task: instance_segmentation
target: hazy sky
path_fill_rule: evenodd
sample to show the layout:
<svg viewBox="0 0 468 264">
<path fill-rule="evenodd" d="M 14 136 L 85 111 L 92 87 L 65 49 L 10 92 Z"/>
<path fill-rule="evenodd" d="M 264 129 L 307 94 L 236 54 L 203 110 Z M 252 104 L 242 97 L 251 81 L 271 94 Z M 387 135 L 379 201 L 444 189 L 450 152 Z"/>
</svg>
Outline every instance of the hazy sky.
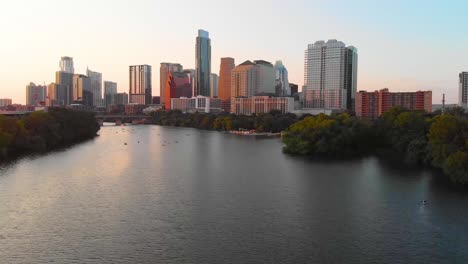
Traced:
<svg viewBox="0 0 468 264">
<path fill-rule="evenodd" d="M 179 0 L 175 1 L 143 0 L 16 0 L 2 2 L 0 12 L 0 97 L 12 98 L 15 103 L 25 103 L 25 86 L 31 81 L 39 84 L 54 82 L 60 56 L 74 57 L 76 73 L 85 73 L 86 67 L 103 73 L 103 79 L 117 82 L 119 92 L 128 91 L 128 65 L 148 64 L 153 66 L 153 95 L 159 95 L 159 62 L 179 62 L 186 68 L 194 68 L 195 58 L 195 37 L 199 28 L 209 31 L 212 42 L 212 72 L 219 73 L 220 57 L 234 57 L 237 65 L 246 60 L 263 59 L 273 62 L 281 58 L 289 71 L 290 82 L 303 84 L 304 62 L 304 51 L 308 44 L 318 40 L 337 39 L 358 48 L 359 57 L 358 90 L 373 90 L 388 87 L 391 91 L 434 90 L 434 103 L 439 103 L 444 92 L 449 102 L 458 102 L 458 73 L 468 69 L 468 1 L 464 0 L 395 0 L 389 1 L 367 0 L 342 1 L 334 0 L 323 1 L 307 0 Z"/>
</svg>

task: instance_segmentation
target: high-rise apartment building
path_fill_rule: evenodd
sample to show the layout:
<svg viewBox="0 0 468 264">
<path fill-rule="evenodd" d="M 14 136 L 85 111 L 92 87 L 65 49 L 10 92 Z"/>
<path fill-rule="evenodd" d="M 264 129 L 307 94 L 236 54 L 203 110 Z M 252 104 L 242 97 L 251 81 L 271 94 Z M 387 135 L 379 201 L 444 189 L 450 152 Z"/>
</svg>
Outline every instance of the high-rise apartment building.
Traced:
<svg viewBox="0 0 468 264">
<path fill-rule="evenodd" d="M 52 83 L 47 86 L 47 96 L 46 105 L 49 106 L 65 106 L 65 102 L 67 101 L 68 95 L 68 86 L 54 83 Z"/>
<path fill-rule="evenodd" d="M 196 59 L 195 89 L 195 95 L 199 95 L 211 97 L 210 90 L 211 60 L 211 41 L 209 37 L 209 32 L 202 30 L 198 30 L 198 36 L 196 39 Z"/>
<path fill-rule="evenodd" d="M 151 70 L 151 66 L 147 65 L 137 65 L 135 66 L 130 66 L 129 71 L 129 78 L 130 82 L 129 87 L 129 97 L 130 103 L 147 105 L 151 104 L 152 96 L 152 83 Z"/>
<path fill-rule="evenodd" d="M 59 64 L 60 68 L 60 71 L 63 72 L 74 74 L 74 67 L 73 58 L 71 57 L 62 57 Z"/>
<path fill-rule="evenodd" d="M 410 110 L 417 110 L 424 111 L 428 113 L 432 113 L 432 91 L 402 92 L 391 92 L 386 88 L 379 91 L 369 92 L 360 91 L 356 96 L 356 105 L 355 110 L 358 117 L 370 119 L 375 119 L 392 108 L 398 106 Z"/>
<path fill-rule="evenodd" d="M 468 72 L 463 72 L 459 74 L 459 106 L 464 108 L 467 109 L 468 109 Z"/>
<path fill-rule="evenodd" d="M 318 41 L 314 44 L 310 44 L 305 52 L 305 77 L 304 75 L 305 108 L 313 108 L 338 109 L 342 110 L 347 109 L 352 110 L 353 108 L 357 85 L 357 49 L 353 47 L 347 47 L 343 42 L 335 40 L 329 40 L 325 43 L 324 41 Z"/>
<path fill-rule="evenodd" d="M 190 81 L 190 77 L 186 73 L 178 72 L 169 72 L 168 71 L 166 81 L 167 79 L 165 95 L 166 96 L 165 100 L 165 104 L 164 106 L 166 110 L 171 110 L 171 99 L 176 98 L 184 97 L 188 97 L 188 98 L 192 97 L 192 89 Z"/>
<path fill-rule="evenodd" d="M 0 107 L 12 105 L 12 99 L 6 98 L 2 98 L 4 99 L 0 99 Z"/>
<path fill-rule="evenodd" d="M 88 76 L 80 74 L 74 74 L 73 77 L 73 103 L 76 104 L 81 104 L 87 106 L 92 106 L 93 104 L 93 94 L 91 90 L 92 88 L 91 80 Z"/>
<path fill-rule="evenodd" d="M 288 71 L 281 61 L 276 61 L 274 68 L 275 70 L 275 74 L 276 96 L 292 96 L 291 92 L 288 77 Z"/>
<path fill-rule="evenodd" d="M 177 63 L 161 63 L 160 68 L 160 104 L 163 105 L 165 104 L 165 94 L 167 82 L 167 77 L 168 73 L 178 72 L 182 72 L 183 71 L 183 67 L 181 64 Z"/>
<path fill-rule="evenodd" d="M 217 74 L 211 74 L 210 81 L 211 93 L 210 91 L 211 97 L 218 97 L 219 83 L 219 78 Z"/>
<path fill-rule="evenodd" d="M 92 71 L 87 68 L 87 73 L 86 75 L 90 78 L 91 84 L 91 92 L 93 95 L 93 106 L 103 106 L 102 103 L 102 73 Z"/>
<path fill-rule="evenodd" d="M 31 82 L 30 84 L 26 86 L 26 105 L 32 106 L 36 106 L 45 105 L 46 97 L 47 93 L 46 90 L 46 86 L 38 85 L 37 85 Z"/>
<path fill-rule="evenodd" d="M 249 97 L 254 96 L 257 90 L 258 84 L 257 80 L 258 72 L 258 66 L 250 61 L 245 61 L 245 62 L 235 67 L 231 72 L 231 98 L 240 97 Z"/>
</svg>

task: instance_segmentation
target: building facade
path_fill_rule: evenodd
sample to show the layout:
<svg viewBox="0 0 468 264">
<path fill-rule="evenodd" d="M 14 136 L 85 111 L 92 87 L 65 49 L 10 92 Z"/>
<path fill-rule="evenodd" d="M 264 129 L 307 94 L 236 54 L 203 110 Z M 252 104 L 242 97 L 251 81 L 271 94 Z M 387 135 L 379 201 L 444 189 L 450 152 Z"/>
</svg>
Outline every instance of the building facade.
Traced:
<svg viewBox="0 0 468 264">
<path fill-rule="evenodd" d="M 289 113 L 294 111 L 294 97 L 280 97 L 258 96 L 254 96 L 247 98 L 240 97 L 232 98 L 231 107 L 231 113 L 238 115 L 247 115 L 263 113 L 268 113 L 273 110 L 281 111 L 281 113 Z"/>
<path fill-rule="evenodd" d="M 102 103 L 102 73 L 92 71 L 87 68 L 87 74 L 86 74 L 89 78 L 91 82 L 91 92 L 93 95 L 93 106 L 103 106 Z"/>
<path fill-rule="evenodd" d="M 327 42 L 321 41 L 308 45 L 308 49 L 305 52 L 305 72 L 304 81 L 305 103 L 304 108 L 315 108 L 348 110 L 352 110 L 357 87 L 357 49 L 351 46 L 347 47 L 343 42 L 335 40 L 328 40 Z"/>
<path fill-rule="evenodd" d="M 61 57 L 61 59 L 59 63 L 60 71 L 72 74 L 74 74 L 74 67 L 73 58 L 71 57 Z"/>
<path fill-rule="evenodd" d="M 204 96 L 198 96 L 190 98 L 172 98 L 171 103 L 172 109 L 176 110 L 180 110 L 184 112 L 194 113 L 194 112 L 217 113 L 222 111 L 221 106 L 221 99 L 217 98 L 212 98 Z"/>
<path fill-rule="evenodd" d="M 32 106 L 36 106 L 45 105 L 46 97 L 47 93 L 46 91 L 46 87 L 47 86 L 37 85 L 31 82 L 30 84 L 26 86 L 26 105 Z"/>
<path fill-rule="evenodd" d="M 165 104 L 165 100 L 166 96 L 165 96 L 167 81 L 167 77 L 168 73 L 178 72 L 182 72 L 183 71 L 183 67 L 181 64 L 177 63 L 161 63 L 160 68 L 160 96 L 161 100 L 160 104 L 163 105 Z"/>
<path fill-rule="evenodd" d="M 151 104 L 152 96 L 152 83 L 151 66 L 147 65 L 138 65 L 134 66 L 130 66 L 129 71 L 129 81 L 130 79 L 129 88 L 129 99 L 130 103 L 147 105 Z"/>
<path fill-rule="evenodd" d="M 211 92 L 210 91 L 211 97 L 213 97 L 218 98 L 219 82 L 219 78 L 217 74 L 211 74 L 210 78 L 210 82 Z"/>
<path fill-rule="evenodd" d="M 292 97 L 293 96 L 298 93 L 299 93 L 298 89 L 298 85 L 296 84 L 290 83 L 289 85 L 290 89 L 290 93 Z"/>
<path fill-rule="evenodd" d="M 218 89 L 218 96 L 222 101 L 222 107 L 224 111 L 229 112 L 230 110 L 231 87 L 231 73 L 232 71 L 235 67 L 235 61 L 234 59 L 229 57 L 224 57 L 226 58 L 221 58 Z"/>
<path fill-rule="evenodd" d="M 255 95 L 264 95 L 266 94 L 271 95 L 275 95 L 276 91 L 275 90 L 275 70 L 273 66 L 270 62 L 262 60 L 255 60 L 254 63 L 258 66 L 257 69 L 257 83 L 256 88 L 254 92 Z"/>
<path fill-rule="evenodd" d="M 468 109 L 468 72 L 461 72 L 459 76 L 459 106 L 465 108 L 463 109 Z"/>
<path fill-rule="evenodd" d="M 379 91 L 369 92 L 360 91 L 356 96 L 356 107 L 355 105 L 356 116 L 368 119 L 375 119 L 392 108 L 398 106 L 410 110 L 424 111 L 428 113 L 432 113 L 432 91 L 402 92 L 391 92 L 386 88 Z"/>
<path fill-rule="evenodd" d="M 166 97 L 164 101 L 166 102 L 164 106 L 166 110 L 170 110 L 172 102 L 171 99 L 173 98 L 188 97 L 188 98 L 192 97 L 192 89 L 190 81 L 190 77 L 185 73 L 181 72 L 168 72 L 166 80 L 166 88 L 165 95 Z"/>
<path fill-rule="evenodd" d="M 0 107 L 2 107 L 12 105 L 12 99 L 4 98 L 2 99 L 0 99 Z"/>
<path fill-rule="evenodd" d="M 258 66 L 250 61 L 245 61 L 245 62 L 235 67 L 231 72 L 231 100 L 235 97 L 249 97 L 254 96 L 256 91 L 258 90 L 257 87 Z"/>
<path fill-rule="evenodd" d="M 73 101 L 73 76 L 74 74 L 62 71 L 58 71 L 57 73 L 56 71 L 56 79 L 55 83 L 58 85 L 62 85 L 66 86 L 67 95 L 66 96 L 65 105 L 70 105 Z"/>
<path fill-rule="evenodd" d="M 55 106 L 65 106 L 68 94 L 67 89 L 69 88 L 65 85 L 58 84 L 54 83 L 52 83 L 47 86 L 47 95 L 46 106 L 52 107 Z"/>
<path fill-rule="evenodd" d="M 108 106 L 112 104 L 112 99 L 114 94 L 117 94 L 117 83 L 109 81 L 104 81 L 104 98 L 105 106 Z"/>
<path fill-rule="evenodd" d="M 73 104 L 81 104 L 87 106 L 93 106 L 93 94 L 91 90 L 91 81 L 89 77 L 85 75 L 79 74 L 74 74 L 73 77 Z"/>
<path fill-rule="evenodd" d="M 288 77 L 288 72 L 286 68 L 283 64 L 282 61 L 276 61 L 274 68 L 275 70 L 275 85 L 276 91 L 275 89 L 276 96 L 289 96 L 293 95 L 290 88 Z"/>
<path fill-rule="evenodd" d="M 209 37 L 209 32 L 202 30 L 198 30 L 198 36 L 196 39 L 196 61 L 195 87 L 195 91 L 194 95 L 211 96 L 210 82 L 211 68 L 211 41 Z"/>
</svg>

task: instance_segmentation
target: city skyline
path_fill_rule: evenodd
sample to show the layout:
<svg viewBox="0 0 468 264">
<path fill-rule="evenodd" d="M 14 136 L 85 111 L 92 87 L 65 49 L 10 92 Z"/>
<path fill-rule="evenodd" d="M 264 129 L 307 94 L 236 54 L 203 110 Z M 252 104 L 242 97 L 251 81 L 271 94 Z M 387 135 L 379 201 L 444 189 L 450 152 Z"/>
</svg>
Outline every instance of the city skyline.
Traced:
<svg viewBox="0 0 468 264">
<path fill-rule="evenodd" d="M 74 58 L 75 73 L 85 74 L 86 66 L 103 73 L 103 79 L 114 81 L 119 84 L 119 92 L 128 91 L 128 66 L 146 64 L 156 67 L 163 61 L 176 61 L 189 68 L 195 68 L 193 50 L 197 30 L 203 28 L 210 32 L 212 43 L 212 73 L 219 73 L 220 57 L 231 57 L 240 62 L 250 59 L 271 61 L 282 60 L 288 69 L 290 82 L 303 86 L 303 49 L 318 40 L 339 39 L 350 45 L 358 47 L 360 55 L 358 85 L 357 90 L 371 91 L 387 87 L 395 91 L 433 90 L 435 103 L 441 102 L 443 92 L 447 97 L 447 103 L 458 103 L 458 73 L 468 70 L 468 54 L 462 50 L 468 42 L 468 38 L 460 33 L 468 22 L 468 18 L 462 13 L 468 5 L 460 1 L 447 4 L 425 3 L 422 9 L 420 0 L 408 3 L 402 1 L 377 3 L 366 1 L 337 4 L 312 1 L 293 1 L 287 4 L 268 1 L 254 2 L 249 10 L 242 10 L 241 5 L 211 1 L 196 2 L 182 1 L 177 5 L 184 6 L 182 13 L 188 14 L 208 7 L 210 16 L 188 16 L 189 21 L 177 22 L 178 30 L 167 32 L 164 25 L 169 16 L 163 12 L 171 3 L 139 1 L 145 5 L 131 4 L 125 1 L 101 1 L 95 5 L 97 12 L 112 3 L 113 13 L 91 12 L 83 19 L 82 12 L 87 5 L 59 5 L 57 1 L 50 1 L 46 4 L 35 1 L 26 1 L 28 8 L 23 8 L 24 3 L 8 3 L 0 19 L 2 25 L 14 20 L 16 25 L 0 29 L 4 38 L 0 50 L 2 61 L 0 69 L 7 77 L 0 81 L 0 97 L 13 99 L 13 103 L 25 103 L 24 88 L 30 82 L 47 85 L 54 81 L 54 72 L 58 71 L 57 58 L 69 56 Z M 77 31 L 70 28 L 78 28 L 81 33 L 96 37 L 91 41 L 70 42 L 50 41 L 60 35 L 63 39 L 70 40 Z M 59 32 L 54 31 L 55 21 L 65 21 L 65 8 L 70 8 L 68 26 L 60 28 Z M 274 27 L 275 19 L 288 12 L 288 22 Z M 149 18 L 148 24 L 137 28 L 140 20 L 131 19 L 138 15 Z M 28 18 L 35 13 L 45 13 L 44 19 L 33 22 Z M 239 23 L 249 23 L 254 18 L 259 27 L 239 27 Z M 153 82 L 153 96 L 159 95 L 159 87 Z M 159 71 L 155 70 L 151 79 L 159 81 Z M 227 14 L 219 11 L 227 9 L 233 10 Z M 399 22 L 392 22 L 395 15 L 399 17 Z M 236 18 L 241 13 L 242 22 Z M 134 51 L 133 46 L 140 46 Z"/>
</svg>

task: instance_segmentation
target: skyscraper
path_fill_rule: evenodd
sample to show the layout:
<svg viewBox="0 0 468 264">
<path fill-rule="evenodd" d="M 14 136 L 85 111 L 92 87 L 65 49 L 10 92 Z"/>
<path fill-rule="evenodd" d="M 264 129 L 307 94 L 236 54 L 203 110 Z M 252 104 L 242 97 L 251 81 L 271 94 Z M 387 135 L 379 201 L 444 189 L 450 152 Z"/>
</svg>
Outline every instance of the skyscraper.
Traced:
<svg viewBox="0 0 468 264">
<path fill-rule="evenodd" d="M 168 73 L 181 72 L 183 71 L 183 67 L 181 64 L 177 63 L 161 63 L 160 68 L 160 104 L 163 105 L 165 104 L 165 94 L 167 81 L 167 77 Z"/>
<path fill-rule="evenodd" d="M 196 39 L 196 60 L 195 91 L 195 96 L 199 95 L 206 96 L 210 97 L 210 86 L 211 64 L 211 41 L 209 37 L 209 32 L 202 30 L 198 30 L 198 36 Z"/>
<path fill-rule="evenodd" d="M 73 74 L 71 73 L 66 72 L 62 71 L 58 71 L 57 73 L 56 71 L 56 79 L 55 83 L 58 85 L 64 85 L 66 88 L 66 96 L 64 104 L 66 105 L 70 105 L 73 101 Z"/>
<path fill-rule="evenodd" d="M 258 66 L 257 71 L 257 87 L 255 91 L 254 92 L 255 95 L 263 95 L 267 94 L 270 95 L 275 95 L 275 71 L 273 66 L 270 62 L 262 60 L 255 60 L 254 63 Z"/>
<path fill-rule="evenodd" d="M 286 68 L 283 64 L 282 61 L 276 61 L 274 68 L 275 70 L 275 74 L 276 94 L 278 96 L 292 96 L 289 84 L 288 76 L 288 72 Z"/>
<path fill-rule="evenodd" d="M 212 97 L 218 97 L 219 79 L 218 75 L 212 73 L 210 78 L 210 82 L 211 92 L 210 92 Z"/>
<path fill-rule="evenodd" d="M 186 69 L 182 71 L 184 72 L 182 73 L 186 73 L 189 76 L 190 82 L 191 83 L 192 95 L 196 94 L 195 93 L 195 77 L 196 73 L 195 69 Z"/>
<path fill-rule="evenodd" d="M 102 106 L 102 73 L 92 71 L 87 68 L 87 75 L 90 79 L 91 83 L 91 92 L 93 95 L 93 106 Z"/>
<path fill-rule="evenodd" d="M 31 106 L 35 106 L 44 105 L 46 100 L 46 86 L 37 85 L 31 82 L 30 84 L 26 86 L 26 104 Z"/>
<path fill-rule="evenodd" d="M 257 90 L 257 73 L 259 66 L 255 64 L 250 61 L 245 61 L 245 62 L 237 66 L 232 70 L 231 75 L 231 98 L 240 97 L 249 97 L 254 96 Z"/>
<path fill-rule="evenodd" d="M 467 109 L 468 109 L 468 72 L 463 72 L 459 74 L 459 106 L 464 108 Z"/>
<path fill-rule="evenodd" d="M 88 76 L 80 74 L 74 74 L 73 77 L 73 103 L 84 104 L 82 105 L 91 106 L 93 105 L 93 94 L 91 90 L 92 89 L 91 80 Z"/>
<path fill-rule="evenodd" d="M 166 96 L 165 100 L 165 104 L 164 106 L 166 110 L 171 110 L 171 98 L 178 98 L 183 97 L 192 98 L 192 89 L 189 76 L 187 73 L 179 72 L 168 72 L 166 80 L 167 80 L 166 87 L 165 96 Z"/>
<path fill-rule="evenodd" d="M 232 71 L 235 67 L 235 61 L 233 58 L 227 57 L 225 58 L 221 58 L 220 71 L 219 75 L 218 88 L 218 96 L 222 101 L 222 109 L 225 111 L 230 111 L 231 86 L 231 73 Z"/>
<path fill-rule="evenodd" d="M 109 81 L 104 81 L 104 97 L 105 105 L 108 106 L 112 104 L 112 99 L 114 94 L 117 94 L 117 83 Z"/>
<path fill-rule="evenodd" d="M 47 86 L 47 96 L 46 105 L 49 106 L 64 106 L 68 96 L 68 86 L 54 83 L 52 83 Z"/>
<path fill-rule="evenodd" d="M 130 66 L 129 71 L 129 97 L 130 103 L 143 104 L 147 105 L 151 104 L 152 96 L 152 83 L 151 70 L 151 66 L 147 65 L 137 65 L 135 66 Z"/>
<path fill-rule="evenodd" d="M 357 49 L 353 47 L 348 47 L 342 42 L 335 40 L 329 40 L 325 43 L 324 41 L 318 41 L 314 44 L 310 44 L 305 52 L 305 77 L 304 75 L 305 108 L 315 108 L 338 109 L 342 110 L 346 109 L 353 110 L 354 102 L 357 86 Z"/>
<path fill-rule="evenodd" d="M 228 58 L 221 58 L 220 70 L 219 77 L 218 97 L 222 100 L 225 101 L 225 100 L 229 100 L 231 96 L 231 73 L 232 71 L 235 67 L 235 60 L 232 58 L 226 57 Z"/>
<path fill-rule="evenodd" d="M 68 73 L 74 74 L 74 69 L 73 58 L 71 57 L 62 57 L 59 64 L 60 68 L 60 71 Z"/>
</svg>

